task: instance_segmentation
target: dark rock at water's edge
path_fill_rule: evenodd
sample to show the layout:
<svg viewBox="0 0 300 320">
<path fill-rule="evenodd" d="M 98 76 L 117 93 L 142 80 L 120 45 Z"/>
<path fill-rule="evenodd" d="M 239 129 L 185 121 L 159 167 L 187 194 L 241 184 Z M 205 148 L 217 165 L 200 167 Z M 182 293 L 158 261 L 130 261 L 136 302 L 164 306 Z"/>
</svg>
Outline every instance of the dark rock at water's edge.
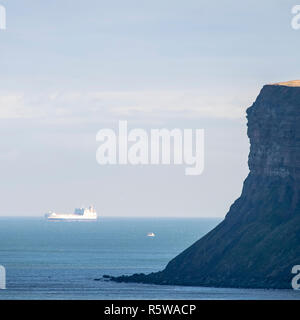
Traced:
<svg viewBox="0 0 300 320">
<path fill-rule="evenodd" d="M 241 196 L 234 202 L 224 220 L 214 229 L 172 260 L 163 271 L 146 275 L 140 274 L 129 276 L 113 277 L 112 281 L 180 285 L 223 287 L 268 288 L 291 288 L 291 270 L 294 265 L 300 264 L 300 89 L 300 81 L 290 82 L 264 86 L 254 104 L 247 110 L 248 126 L 248 134 L 251 144 L 248 164 L 250 172 L 244 183 Z"/>
</svg>

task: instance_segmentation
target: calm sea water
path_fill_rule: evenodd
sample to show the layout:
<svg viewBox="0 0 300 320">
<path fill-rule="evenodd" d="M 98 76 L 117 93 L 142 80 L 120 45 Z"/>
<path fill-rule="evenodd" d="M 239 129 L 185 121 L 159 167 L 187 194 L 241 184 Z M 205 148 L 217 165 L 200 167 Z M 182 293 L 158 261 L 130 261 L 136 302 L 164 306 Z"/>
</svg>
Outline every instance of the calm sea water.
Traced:
<svg viewBox="0 0 300 320">
<path fill-rule="evenodd" d="M 0 218 L 0 264 L 6 266 L 7 278 L 7 290 L 0 290 L 0 299 L 300 299 L 300 293 L 292 290 L 255 290 L 168 286 L 116 283 L 102 280 L 102 275 L 106 274 L 115 275 L 130 274 L 138 272 L 147 273 L 160 270 L 177 254 L 190 245 L 214 227 L 220 220 L 214 219 L 102 219 L 97 222 L 48 222 L 43 219 L 35 218 Z M 145 235 L 149 232 L 155 232 L 156 238 L 150 238 Z"/>
</svg>

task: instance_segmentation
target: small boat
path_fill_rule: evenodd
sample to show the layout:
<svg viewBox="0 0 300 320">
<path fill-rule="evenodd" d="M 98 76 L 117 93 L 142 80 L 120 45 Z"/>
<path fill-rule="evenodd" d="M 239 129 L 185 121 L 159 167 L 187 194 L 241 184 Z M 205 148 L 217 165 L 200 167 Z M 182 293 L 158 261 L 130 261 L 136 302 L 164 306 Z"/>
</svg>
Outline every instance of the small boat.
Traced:
<svg viewBox="0 0 300 320">
<path fill-rule="evenodd" d="M 155 234 L 152 232 L 151 232 L 146 235 L 149 237 L 155 237 Z"/>
</svg>

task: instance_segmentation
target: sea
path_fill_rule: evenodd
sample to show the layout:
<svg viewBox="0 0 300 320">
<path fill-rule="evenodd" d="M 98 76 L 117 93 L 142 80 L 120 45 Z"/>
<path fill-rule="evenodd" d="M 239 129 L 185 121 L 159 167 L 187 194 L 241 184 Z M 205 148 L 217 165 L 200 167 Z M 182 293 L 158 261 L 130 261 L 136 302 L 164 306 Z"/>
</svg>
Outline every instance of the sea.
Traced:
<svg viewBox="0 0 300 320">
<path fill-rule="evenodd" d="M 96 222 L 77 222 L 47 221 L 43 218 L 0 218 L 0 264 L 6 268 L 6 290 L 0 290 L 0 299 L 28 300 L 65 299 L 93 300 L 122 299 L 136 300 L 169 299 L 216 300 L 230 299 L 231 300 L 300 299 L 300 292 L 292 290 L 265 290 L 199 287 L 175 286 L 166 286 L 130 283 L 115 283 L 103 278 L 103 275 L 118 275 L 138 273 L 147 273 L 162 270 L 170 260 L 213 228 L 219 223 L 221 219 L 165 218 L 101 218 Z M 147 237 L 150 232 L 155 233 L 156 237 Z"/>
</svg>

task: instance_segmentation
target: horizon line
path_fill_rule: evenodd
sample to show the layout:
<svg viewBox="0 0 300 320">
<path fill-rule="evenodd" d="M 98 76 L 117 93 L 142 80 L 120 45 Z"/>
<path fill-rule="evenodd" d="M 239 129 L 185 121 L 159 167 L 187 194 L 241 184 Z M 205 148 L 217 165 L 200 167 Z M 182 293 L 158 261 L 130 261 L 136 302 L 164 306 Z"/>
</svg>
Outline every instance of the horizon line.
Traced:
<svg viewBox="0 0 300 320">
<path fill-rule="evenodd" d="M 136 218 L 143 219 L 152 218 L 158 219 L 175 218 L 182 219 L 199 218 L 199 219 L 203 218 L 207 219 L 226 218 L 223 216 L 102 216 L 98 218 L 97 221 L 102 219 L 113 218 Z M 0 219 L 3 218 L 43 218 L 44 220 L 44 216 L 26 215 L 21 215 L 1 216 L 0 214 Z"/>
</svg>

